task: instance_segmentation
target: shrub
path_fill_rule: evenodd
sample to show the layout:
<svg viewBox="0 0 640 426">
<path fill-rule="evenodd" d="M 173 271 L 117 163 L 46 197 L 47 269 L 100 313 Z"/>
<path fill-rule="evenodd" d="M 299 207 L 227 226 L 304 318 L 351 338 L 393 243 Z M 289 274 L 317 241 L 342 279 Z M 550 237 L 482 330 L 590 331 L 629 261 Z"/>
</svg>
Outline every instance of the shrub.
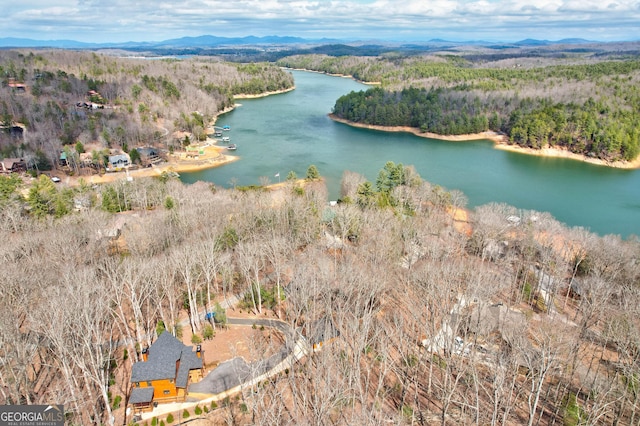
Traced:
<svg viewBox="0 0 640 426">
<path fill-rule="evenodd" d="M 563 398 L 562 405 L 564 410 L 563 421 L 563 426 L 573 426 L 578 425 L 583 423 L 585 417 L 585 413 L 578 403 L 577 398 L 575 393 L 571 392 Z"/>
<path fill-rule="evenodd" d="M 407 405 L 403 405 L 401 409 L 402 413 L 403 416 L 407 419 L 412 419 L 414 413 L 413 408 Z"/>
<path fill-rule="evenodd" d="M 114 410 L 119 408 L 121 403 L 122 397 L 121 395 L 116 395 L 113 401 L 112 405 L 112 409 Z"/>
<path fill-rule="evenodd" d="M 190 417 L 190 414 L 188 410 L 186 409 L 184 409 L 182 416 L 185 419 Z"/>
<path fill-rule="evenodd" d="M 168 424 L 169 422 L 169 424 L 173 423 L 174 419 L 173 414 L 171 413 L 167 416 L 166 420 Z"/>
<path fill-rule="evenodd" d="M 310 165 L 307 170 L 306 179 L 309 180 L 314 180 L 319 178 L 320 176 L 319 172 L 316 166 L 314 165 Z"/>
<path fill-rule="evenodd" d="M 159 337 L 166 329 L 164 322 L 161 320 L 159 320 L 156 325 L 156 333 Z"/>
<path fill-rule="evenodd" d="M 215 315 L 214 320 L 216 324 L 220 324 L 225 325 L 227 322 L 226 311 L 217 301 L 214 307 Z"/>
<path fill-rule="evenodd" d="M 209 340 L 213 338 L 215 335 L 215 333 L 212 326 L 209 324 L 205 324 L 204 329 L 203 327 L 202 335 L 205 340 Z"/>
<path fill-rule="evenodd" d="M 197 405 L 196 406 L 194 410 L 194 414 L 197 415 L 201 415 L 203 410 Z"/>
<path fill-rule="evenodd" d="M 193 344 L 198 344 L 202 343 L 202 338 L 197 334 L 193 334 L 191 338 L 192 345 Z"/>
</svg>

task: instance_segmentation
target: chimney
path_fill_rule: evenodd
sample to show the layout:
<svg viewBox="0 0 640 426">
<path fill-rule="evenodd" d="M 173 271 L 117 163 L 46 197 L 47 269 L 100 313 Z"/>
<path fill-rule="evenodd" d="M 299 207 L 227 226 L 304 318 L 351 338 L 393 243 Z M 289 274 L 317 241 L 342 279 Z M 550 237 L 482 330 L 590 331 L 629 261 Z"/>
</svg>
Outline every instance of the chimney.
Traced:
<svg viewBox="0 0 640 426">
<path fill-rule="evenodd" d="M 148 348 L 146 347 L 142 349 L 142 360 L 146 362 L 148 359 Z"/>
<path fill-rule="evenodd" d="M 196 354 L 198 358 L 201 358 L 202 356 L 202 350 L 201 345 L 197 345 L 196 350 Z"/>
</svg>

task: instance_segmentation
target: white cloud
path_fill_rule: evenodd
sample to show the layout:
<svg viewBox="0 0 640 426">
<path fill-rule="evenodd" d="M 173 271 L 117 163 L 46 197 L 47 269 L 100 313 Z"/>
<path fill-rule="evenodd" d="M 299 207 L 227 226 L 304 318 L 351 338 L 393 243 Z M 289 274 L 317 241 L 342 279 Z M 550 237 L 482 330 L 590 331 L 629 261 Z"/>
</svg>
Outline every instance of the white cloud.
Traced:
<svg viewBox="0 0 640 426">
<path fill-rule="evenodd" d="M 90 41 L 130 41 L 158 40 L 189 35 L 211 34 L 220 36 L 271 35 L 289 35 L 306 37 L 424 39 L 437 37 L 455 39 L 489 38 L 509 41 L 529 37 L 541 38 L 594 37 L 601 39 L 635 39 L 640 33 L 640 2 L 619 0 L 540 0 L 534 3 L 529 0 L 496 1 L 492 0 L 407 0 L 401 3 L 394 0 L 237 0 L 189 0 L 178 2 L 163 0 L 153 1 L 109 0 L 45 1 L 27 0 L 9 4 L 0 16 L 1 36 L 24 37 L 45 39 L 72 38 Z"/>
</svg>

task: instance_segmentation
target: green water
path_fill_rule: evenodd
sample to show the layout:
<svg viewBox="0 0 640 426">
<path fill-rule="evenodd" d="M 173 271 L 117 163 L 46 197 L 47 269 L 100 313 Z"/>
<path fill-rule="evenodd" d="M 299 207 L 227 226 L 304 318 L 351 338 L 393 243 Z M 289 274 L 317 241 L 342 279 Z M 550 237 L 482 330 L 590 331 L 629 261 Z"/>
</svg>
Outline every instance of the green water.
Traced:
<svg viewBox="0 0 640 426">
<path fill-rule="evenodd" d="M 446 188 L 462 190 L 468 198 L 470 207 L 493 202 L 503 202 L 520 208 L 549 212 L 558 220 L 570 226 L 581 226 L 599 234 L 640 235 L 640 170 L 620 170 L 564 159 L 544 158 L 496 150 L 490 141 L 452 142 L 421 138 L 409 134 L 381 132 L 355 128 L 331 121 L 327 116 L 338 97 L 351 91 L 366 89 L 366 86 L 346 78 L 332 77 L 316 73 L 293 71 L 297 89 L 287 93 L 259 99 L 241 100 L 241 106 L 219 118 L 218 125 L 231 125 L 231 131 L 226 133 L 239 148 L 234 154 L 242 157 L 239 161 L 220 167 L 199 172 L 182 174 L 181 179 L 188 184 L 202 179 L 220 186 L 260 184 L 264 176 L 274 183 L 284 179 L 291 169 L 303 178 L 309 164 L 315 164 L 326 179 L 331 199 L 338 199 L 341 177 L 344 169 L 360 173 L 374 182 L 378 172 L 388 160 L 414 166 L 423 179 Z"/>
</svg>

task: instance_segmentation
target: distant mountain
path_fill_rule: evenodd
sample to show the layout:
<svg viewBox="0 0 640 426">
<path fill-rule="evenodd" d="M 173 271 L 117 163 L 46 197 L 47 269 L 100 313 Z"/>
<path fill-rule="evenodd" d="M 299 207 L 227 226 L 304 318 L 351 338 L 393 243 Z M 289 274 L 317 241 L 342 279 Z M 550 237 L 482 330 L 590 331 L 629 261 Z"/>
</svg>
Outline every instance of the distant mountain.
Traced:
<svg viewBox="0 0 640 426">
<path fill-rule="evenodd" d="M 577 38 L 568 38 L 555 41 L 544 40 L 530 39 L 526 39 L 519 41 L 513 44 L 520 46 L 544 46 L 562 44 L 580 44 L 591 43 L 593 42 L 585 39 Z"/>
<path fill-rule="evenodd" d="M 296 37 L 266 36 L 262 37 L 252 36 L 233 38 L 206 35 L 195 37 L 185 37 L 154 42 L 89 43 L 70 40 L 36 40 L 24 38 L 0 38 L 0 47 L 43 47 L 66 48 L 92 49 L 101 48 L 166 48 L 170 47 L 181 48 L 194 48 L 213 47 L 227 45 L 250 45 L 299 44 L 318 43 L 322 44 L 337 41 L 328 39 L 313 40 Z"/>
<path fill-rule="evenodd" d="M 557 41 L 556 43 L 559 44 L 578 44 L 593 43 L 594 41 L 584 39 L 580 38 L 565 38 L 567 39 L 562 39 Z"/>
<path fill-rule="evenodd" d="M 358 45 L 362 42 L 323 38 L 319 39 L 307 39 L 298 37 L 280 36 L 270 36 L 258 37 L 254 36 L 238 37 L 222 37 L 210 35 L 203 35 L 195 37 L 185 37 L 152 42 L 89 43 L 75 40 L 37 40 L 25 38 L 0 38 L 0 48 L 49 47 L 53 48 L 86 49 L 116 48 L 127 49 L 186 49 L 190 48 L 199 49 L 226 46 L 292 45 L 314 44 L 318 45 L 343 44 Z M 452 46 L 489 46 L 496 43 L 481 40 L 459 41 L 453 41 L 435 38 L 424 42 L 416 41 L 404 46 L 422 46 L 429 45 Z M 556 41 L 529 39 L 522 40 L 512 44 L 514 46 L 544 46 L 556 44 L 576 44 L 591 43 L 591 41 L 578 38 L 568 38 Z M 386 44 L 380 41 L 376 43 L 368 41 L 368 45 Z"/>
<path fill-rule="evenodd" d="M 6 38 L 0 38 L 0 47 L 43 47 L 66 48 L 90 48 L 96 44 L 80 42 L 73 40 L 36 40 L 25 38 L 16 38 L 8 37 Z"/>
<path fill-rule="evenodd" d="M 238 38 L 231 38 L 208 35 L 194 37 L 185 37 L 167 40 L 161 42 L 155 43 L 155 47 L 165 47 L 169 46 L 184 47 L 208 47 L 224 45 L 250 45 L 273 44 L 297 44 L 310 42 L 310 40 L 297 37 L 266 36 L 264 37 L 249 36 Z"/>
</svg>

